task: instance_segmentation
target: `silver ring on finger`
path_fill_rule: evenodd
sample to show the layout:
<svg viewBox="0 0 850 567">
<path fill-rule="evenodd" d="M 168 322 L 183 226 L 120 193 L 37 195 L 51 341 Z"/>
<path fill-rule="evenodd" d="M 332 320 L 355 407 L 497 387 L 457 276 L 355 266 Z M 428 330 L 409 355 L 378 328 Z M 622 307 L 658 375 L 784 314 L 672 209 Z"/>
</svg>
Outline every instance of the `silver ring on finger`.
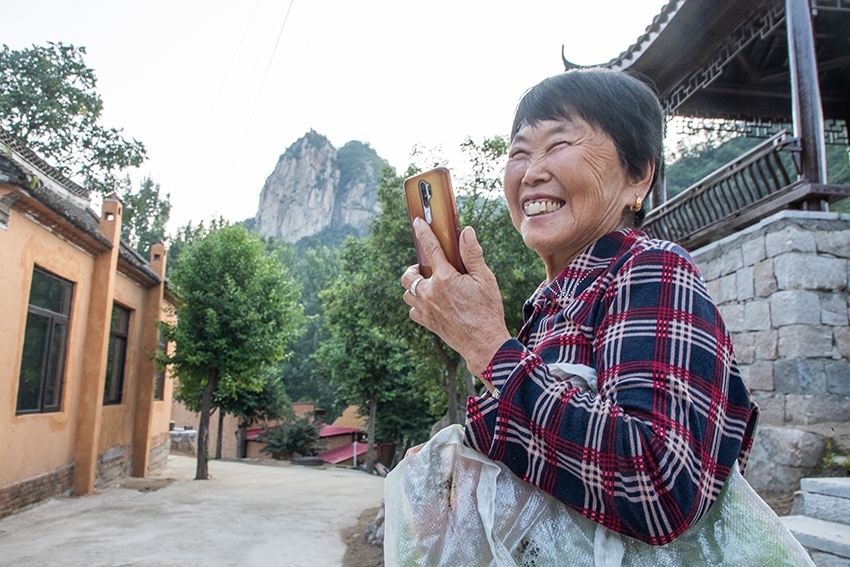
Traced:
<svg viewBox="0 0 850 567">
<path fill-rule="evenodd" d="M 419 283 L 425 278 L 422 277 L 417 278 L 412 284 L 409 289 L 410 293 L 415 297 L 419 297 L 418 296 L 416 292 L 416 289 Z"/>
</svg>

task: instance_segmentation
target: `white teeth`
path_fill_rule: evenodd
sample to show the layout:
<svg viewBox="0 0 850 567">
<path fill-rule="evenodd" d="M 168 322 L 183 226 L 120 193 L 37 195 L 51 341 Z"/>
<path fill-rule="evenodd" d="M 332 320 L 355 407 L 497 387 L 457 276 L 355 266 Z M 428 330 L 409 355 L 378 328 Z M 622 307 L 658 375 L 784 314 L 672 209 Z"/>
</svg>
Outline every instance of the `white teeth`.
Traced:
<svg viewBox="0 0 850 567">
<path fill-rule="evenodd" d="M 556 211 L 562 207 L 562 203 L 551 201 L 535 201 L 524 204 L 524 211 L 527 216 L 535 216 L 544 213 L 548 213 Z"/>
</svg>

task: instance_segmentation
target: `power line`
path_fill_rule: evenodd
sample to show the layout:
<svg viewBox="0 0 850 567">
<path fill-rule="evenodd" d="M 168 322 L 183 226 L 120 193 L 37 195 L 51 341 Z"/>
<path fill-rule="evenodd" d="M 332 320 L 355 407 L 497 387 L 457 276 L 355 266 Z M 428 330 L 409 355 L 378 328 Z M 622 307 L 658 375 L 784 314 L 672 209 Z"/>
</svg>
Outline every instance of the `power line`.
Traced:
<svg viewBox="0 0 850 567">
<path fill-rule="evenodd" d="M 231 173 L 239 156 L 252 120 L 260 97 L 270 69 L 284 29 L 290 13 L 294 0 L 290 0 L 286 13 L 268 63 L 250 113 L 242 136 L 236 152 L 233 164 L 231 168 Z"/>
</svg>

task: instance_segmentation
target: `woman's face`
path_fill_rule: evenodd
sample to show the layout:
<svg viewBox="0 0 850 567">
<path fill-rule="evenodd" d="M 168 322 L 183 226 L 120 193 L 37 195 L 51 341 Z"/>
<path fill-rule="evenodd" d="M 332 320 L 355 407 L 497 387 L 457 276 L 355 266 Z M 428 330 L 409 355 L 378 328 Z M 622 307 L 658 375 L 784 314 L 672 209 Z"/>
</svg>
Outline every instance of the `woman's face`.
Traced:
<svg viewBox="0 0 850 567">
<path fill-rule="evenodd" d="M 652 174 L 651 168 L 645 179 L 634 183 L 624 171 L 612 139 L 578 117 L 571 119 L 541 121 L 536 126 L 522 125 L 511 143 L 505 172 L 504 191 L 514 225 L 523 237 L 525 244 L 538 253 L 546 264 L 548 280 L 552 280 L 581 252 L 600 237 L 623 226 L 623 210 L 634 203 L 636 195 L 643 198 L 648 190 Z"/>
</svg>

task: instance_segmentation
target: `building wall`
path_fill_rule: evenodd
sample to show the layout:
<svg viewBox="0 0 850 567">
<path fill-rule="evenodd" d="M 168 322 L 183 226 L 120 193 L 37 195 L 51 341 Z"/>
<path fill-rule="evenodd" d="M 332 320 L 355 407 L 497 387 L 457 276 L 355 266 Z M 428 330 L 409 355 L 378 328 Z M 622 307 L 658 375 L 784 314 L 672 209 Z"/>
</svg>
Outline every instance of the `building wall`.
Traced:
<svg viewBox="0 0 850 567">
<path fill-rule="evenodd" d="M 4 259 L 0 277 L 0 325 L 0 386 L 4 394 L 0 397 L 0 480 L 2 486 L 58 469 L 73 462 L 76 430 L 74 416 L 84 353 L 84 332 L 87 324 L 88 302 L 93 261 L 89 255 L 57 238 L 45 229 L 12 210 L 8 230 L 0 230 L 0 248 Z M 65 377 L 60 412 L 16 415 L 18 385 L 30 286 L 33 269 L 35 265 L 75 283 L 72 301 Z"/>
<path fill-rule="evenodd" d="M 794 491 L 799 488 L 798 481 L 821 465 L 828 438 L 834 449 L 849 451 L 850 419 L 850 328 L 848 324 L 848 287 L 850 264 L 850 215 L 785 210 L 748 229 L 696 251 L 693 255 L 731 335 L 743 378 L 761 408 L 760 423 L 746 477 L 762 493 Z"/>
<path fill-rule="evenodd" d="M 75 462 L 79 455 L 81 380 L 88 351 L 86 343 L 95 258 L 20 213 L 13 206 L 7 227 L 0 229 L 0 249 L 3 259 L 0 274 L 0 368 L 0 518 L 19 507 L 71 489 L 75 473 Z M 74 283 L 60 411 L 16 415 L 18 387 L 32 273 L 36 266 Z M 101 483 L 117 476 L 126 476 L 132 472 L 134 428 L 137 408 L 138 366 L 145 355 L 142 349 L 143 328 L 146 323 L 143 316 L 149 290 L 120 274 L 115 274 L 114 300 L 132 309 L 122 403 L 101 408 L 102 419 L 97 448 L 97 481 Z M 148 438 L 149 468 L 163 464 L 167 453 L 172 387 L 167 379 L 163 401 L 154 402 Z M 16 188 L 0 183 L 0 197 Z"/>
</svg>

